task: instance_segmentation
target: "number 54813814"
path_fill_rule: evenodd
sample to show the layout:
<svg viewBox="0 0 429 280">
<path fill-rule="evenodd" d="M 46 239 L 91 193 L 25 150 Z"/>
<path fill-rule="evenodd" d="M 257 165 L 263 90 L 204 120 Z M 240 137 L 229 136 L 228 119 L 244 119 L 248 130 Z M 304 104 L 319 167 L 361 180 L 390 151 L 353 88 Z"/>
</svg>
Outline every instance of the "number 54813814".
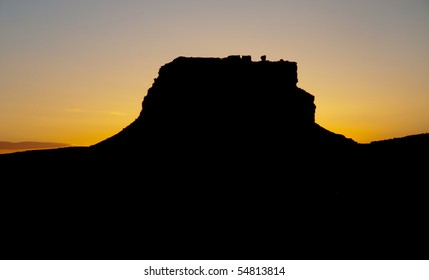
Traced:
<svg viewBox="0 0 429 280">
<path fill-rule="evenodd" d="M 285 268 L 283 267 L 238 267 L 237 272 L 238 270 L 238 275 L 285 275 Z"/>
</svg>

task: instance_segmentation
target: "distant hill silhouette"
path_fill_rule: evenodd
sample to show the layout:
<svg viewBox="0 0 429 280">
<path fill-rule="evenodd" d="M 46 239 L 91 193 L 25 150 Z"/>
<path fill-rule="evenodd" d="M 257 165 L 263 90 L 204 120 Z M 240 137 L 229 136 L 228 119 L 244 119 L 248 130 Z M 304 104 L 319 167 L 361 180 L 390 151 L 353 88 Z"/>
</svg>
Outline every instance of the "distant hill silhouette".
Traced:
<svg viewBox="0 0 429 280">
<path fill-rule="evenodd" d="M 88 258 L 83 251 L 96 258 L 125 258 L 131 251 L 136 258 L 183 258 L 184 253 L 192 259 L 205 258 L 273 258 L 273 252 L 282 259 L 367 258 L 409 258 L 413 246 L 424 246 L 420 237 L 425 231 L 422 219 L 427 212 L 427 159 L 429 155 L 429 135 L 423 134 L 363 144 L 324 128 L 315 122 L 316 108 L 313 95 L 298 87 L 297 63 L 288 61 L 252 60 L 250 56 L 233 55 L 223 58 L 179 57 L 161 67 L 158 76 L 144 98 L 140 115 L 119 133 L 89 147 L 71 147 L 0 155 L 1 168 L 8 180 L 8 209 L 16 208 L 19 218 L 12 221 L 19 224 L 10 231 L 29 247 L 20 256 L 31 256 L 48 243 L 50 256 L 78 253 L 78 258 Z M 25 238 L 28 231 L 41 231 L 33 242 Z M 53 246 L 48 236 L 60 238 L 60 247 Z M 397 238 L 407 238 L 406 243 Z"/>
<path fill-rule="evenodd" d="M 0 149 L 0 153 L 2 153 L 1 151 L 5 151 L 4 153 L 11 153 L 17 151 L 33 150 L 38 149 L 49 149 L 61 147 L 68 147 L 71 145 L 63 143 L 41 142 L 28 141 L 22 142 L 14 142 L 0 141 Z"/>
</svg>

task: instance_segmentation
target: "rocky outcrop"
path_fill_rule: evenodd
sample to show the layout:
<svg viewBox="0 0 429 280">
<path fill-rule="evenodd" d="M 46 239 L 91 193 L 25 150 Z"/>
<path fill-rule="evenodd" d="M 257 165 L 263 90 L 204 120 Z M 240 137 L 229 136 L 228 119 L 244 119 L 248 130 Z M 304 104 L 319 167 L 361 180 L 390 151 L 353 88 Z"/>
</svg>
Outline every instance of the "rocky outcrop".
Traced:
<svg viewBox="0 0 429 280">
<path fill-rule="evenodd" d="M 179 57 L 161 67 L 158 76 L 144 98 L 140 115 L 135 121 L 118 134 L 93 146 L 99 149 L 116 147 L 121 149 L 160 146 L 164 149 L 185 149 L 189 151 L 213 149 L 226 150 L 224 149 L 261 148 L 292 144 L 307 144 L 312 145 L 329 144 L 342 145 L 356 142 L 322 128 L 315 123 L 315 111 L 314 96 L 297 86 L 298 78 L 296 62 L 286 61 L 270 61 L 265 58 L 254 62 L 250 56 L 233 55 L 223 58 L 207 58 Z"/>
</svg>

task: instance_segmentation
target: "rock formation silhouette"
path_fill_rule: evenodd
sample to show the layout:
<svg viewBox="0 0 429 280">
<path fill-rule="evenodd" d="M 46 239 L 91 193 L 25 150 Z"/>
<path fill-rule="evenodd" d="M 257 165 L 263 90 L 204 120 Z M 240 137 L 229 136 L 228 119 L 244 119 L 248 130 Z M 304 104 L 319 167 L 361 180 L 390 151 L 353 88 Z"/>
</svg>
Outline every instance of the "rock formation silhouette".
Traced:
<svg viewBox="0 0 429 280">
<path fill-rule="evenodd" d="M 426 165 L 422 164 L 429 154 L 429 136 L 425 134 L 406 138 L 382 141 L 364 145 L 322 127 L 315 122 L 316 109 L 314 96 L 298 86 L 297 62 L 287 61 L 268 61 L 265 55 L 257 62 L 247 55 L 233 55 L 223 58 L 179 57 L 161 67 L 158 74 L 143 100 L 141 114 L 119 133 L 89 147 L 74 147 L 0 155 L 0 167 L 8 184 L 4 211 L 15 209 L 8 237 L 21 242 L 23 258 L 34 258 L 36 252 L 49 248 L 48 258 L 67 257 L 67 252 L 79 253 L 77 258 L 93 258 L 127 258 L 132 250 L 132 258 L 173 259 L 186 257 L 192 259 L 217 257 L 230 259 L 265 258 L 299 259 L 350 258 L 407 258 L 411 251 L 409 245 L 421 240 L 422 225 L 426 194 Z M 393 248 L 387 235 L 398 239 L 398 227 L 407 227 L 415 238 L 396 243 Z M 26 235 L 30 229 L 39 241 L 30 242 Z M 16 246 L 2 250 L 10 254 L 17 253 Z"/>
<path fill-rule="evenodd" d="M 142 149 L 147 156 L 151 151 L 159 154 L 184 153 L 188 156 L 217 156 L 221 155 L 228 156 L 238 153 L 242 156 L 251 153 L 278 153 L 298 145 L 310 149 L 316 145 L 331 145 L 339 146 L 355 144 L 352 140 L 324 129 L 315 123 L 315 111 L 314 96 L 297 86 L 297 66 L 295 62 L 283 61 L 271 62 L 264 60 L 252 63 L 250 56 L 235 55 L 224 58 L 204 58 L 180 57 L 161 67 L 158 76 L 144 99 L 141 113 L 135 121 L 118 134 L 93 146 L 97 150 L 120 150 L 124 152 L 131 149 L 133 153 Z"/>
</svg>

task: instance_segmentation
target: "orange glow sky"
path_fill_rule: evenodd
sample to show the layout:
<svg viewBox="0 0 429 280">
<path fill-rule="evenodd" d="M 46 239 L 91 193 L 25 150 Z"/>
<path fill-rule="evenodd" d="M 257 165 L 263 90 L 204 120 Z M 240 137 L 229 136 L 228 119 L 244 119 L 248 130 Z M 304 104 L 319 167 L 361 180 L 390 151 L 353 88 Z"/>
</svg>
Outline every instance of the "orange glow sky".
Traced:
<svg viewBox="0 0 429 280">
<path fill-rule="evenodd" d="M 311 0 L 290 1 L 286 0 L 215 0 L 120 0 L 0 0 L 0 141 L 35 141 L 68 143 L 74 145 L 91 145 L 115 134 L 137 118 L 143 98 L 157 76 L 160 67 L 179 56 L 208 57 L 224 57 L 237 54 L 250 56 L 257 61 L 262 54 L 272 61 L 283 59 L 298 62 L 298 86 L 315 95 L 316 122 L 331 131 L 342 134 L 361 143 L 429 132 L 429 2 L 425 0 Z"/>
</svg>

